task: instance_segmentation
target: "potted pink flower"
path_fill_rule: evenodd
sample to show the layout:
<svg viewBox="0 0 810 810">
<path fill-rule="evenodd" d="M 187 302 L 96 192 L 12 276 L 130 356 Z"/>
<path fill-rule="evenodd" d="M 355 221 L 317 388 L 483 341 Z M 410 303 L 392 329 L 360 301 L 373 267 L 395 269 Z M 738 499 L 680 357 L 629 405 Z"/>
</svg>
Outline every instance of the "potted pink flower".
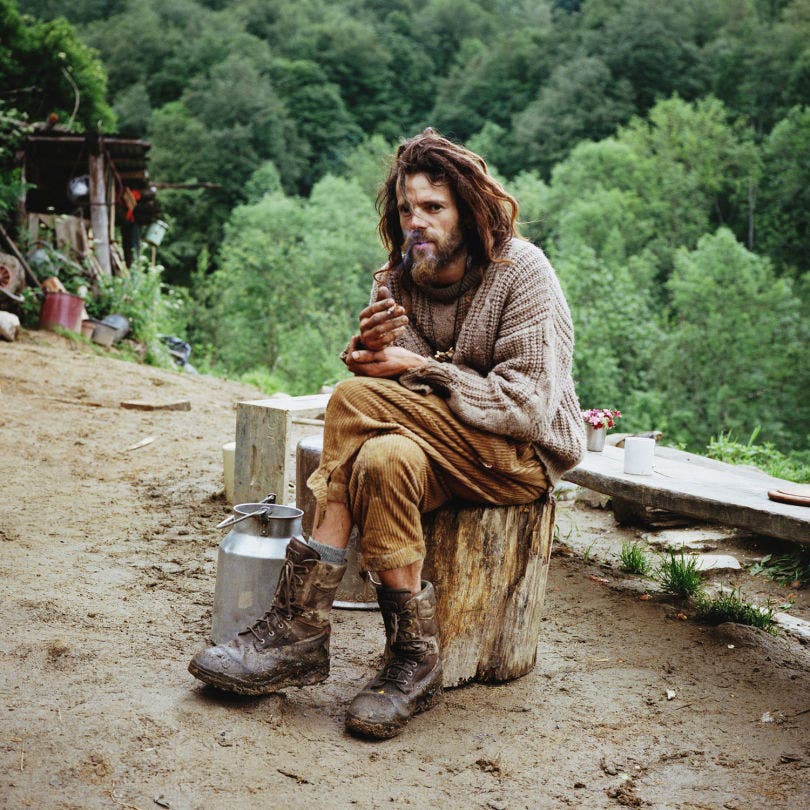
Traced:
<svg viewBox="0 0 810 810">
<path fill-rule="evenodd" d="M 622 415 L 619 410 L 603 408 L 594 408 L 581 412 L 586 425 L 586 450 L 598 452 L 603 450 L 607 430 L 612 429 L 617 421 Z"/>
</svg>

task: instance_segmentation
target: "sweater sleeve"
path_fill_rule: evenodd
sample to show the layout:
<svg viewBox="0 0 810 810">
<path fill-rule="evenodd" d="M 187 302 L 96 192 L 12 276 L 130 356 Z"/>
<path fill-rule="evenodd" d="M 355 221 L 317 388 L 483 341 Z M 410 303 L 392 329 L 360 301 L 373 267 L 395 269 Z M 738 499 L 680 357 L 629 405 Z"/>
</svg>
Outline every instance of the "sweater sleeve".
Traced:
<svg viewBox="0 0 810 810">
<path fill-rule="evenodd" d="M 449 407 L 465 422 L 473 427 L 523 440 L 542 442 L 550 437 L 553 421 L 560 407 L 566 380 L 570 377 L 573 349 L 573 329 L 569 311 L 555 275 L 544 255 L 539 251 L 518 258 L 500 286 L 493 289 L 492 301 L 501 303 L 489 310 L 499 314 L 498 322 L 487 323 L 484 332 L 495 331 L 490 370 L 484 375 L 468 365 L 441 363 L 431 359 L 422 367 L 410 370 L 400 377 L 400 383 L 412 390 L 437 393 L 447 398 Z"/>
</svg>

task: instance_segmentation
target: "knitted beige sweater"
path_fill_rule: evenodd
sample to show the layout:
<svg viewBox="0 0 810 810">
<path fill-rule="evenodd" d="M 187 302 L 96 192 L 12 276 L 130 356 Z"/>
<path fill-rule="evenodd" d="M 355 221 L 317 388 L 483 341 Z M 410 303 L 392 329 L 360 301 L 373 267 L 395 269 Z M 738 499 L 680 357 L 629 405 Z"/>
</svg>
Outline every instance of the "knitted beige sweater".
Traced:
<svg viewBox="0 0 810 810">
<path fill-rule="evenodd" d="M 442 395 L 461 420 L 475 428 L 533 442 L 552 482 L 580 461 L 584 446 L 584 427 L 571 373 L 574 337 L 570 313 L 555 273 L 543 252 L 530 242 L 512 238 L 503 256 L 509 263 L 493 263 L 486 268 L 479 288 L 464 298 L 466 314 L 460 328 L 452 362 L 439 362 L 431 357 L 434 350 L 423 336 L 430 333 L 410 326 L 395 344 L 430 358 L 423 367 L 406 371 L 399 378 L 401 384 L 413 391 Z M 433 301 L 412 284 L 404 292 L 398 268 L 383 277 L 395 300 L 408 303 L 412 320 L 419 324 L 430 324 Z M 370 300 L 376 300 L 376 282 Z"/>
</svg>

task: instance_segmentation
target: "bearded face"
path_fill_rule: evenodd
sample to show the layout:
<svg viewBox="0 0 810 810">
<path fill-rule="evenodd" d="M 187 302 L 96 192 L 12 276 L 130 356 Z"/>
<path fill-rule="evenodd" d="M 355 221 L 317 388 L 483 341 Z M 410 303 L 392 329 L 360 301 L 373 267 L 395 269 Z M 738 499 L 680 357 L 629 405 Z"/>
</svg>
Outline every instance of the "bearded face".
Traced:
<svg viewBox="0 0 810 810">
<path fill-rule="evenodd" d="M 448 184 L 443 182 L 432 182 L 425 173 L 406 176 L 404 184 L 397 190 L 397 198 L 401 229 L 405 237 L 404 251 L 411 259 L 411 277 L 418 284 L 433 284 L 444 285 L 453 283 L 464 275 L 466 251 L 462 233 L 459 212 L 454 195 Z"/>
<path fill-rule="evenodd" d="M 457 225 L 449 231 L 444 233 L 437 233 L 428 228 L 423 231 L 414 231 L 407 235 L 407 239 L 411 244 L 410 250 L 412 262 L 411 275 L 416 284 L 430 284 L 438 274 L 454 260 L 464 253 L 462 234 L 460 229 Z"/>
</svg>

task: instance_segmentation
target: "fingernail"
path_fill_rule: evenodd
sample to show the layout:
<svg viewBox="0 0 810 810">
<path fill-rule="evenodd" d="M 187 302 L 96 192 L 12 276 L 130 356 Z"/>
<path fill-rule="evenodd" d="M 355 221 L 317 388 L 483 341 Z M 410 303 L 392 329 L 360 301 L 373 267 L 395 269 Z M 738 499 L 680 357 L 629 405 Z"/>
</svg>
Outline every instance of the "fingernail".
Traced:
<svg viewBox="0 0 810 810">
<path fill-rule="evenodd" d="M 355 351 L 351 353 L 351 355 L 352 359 L 356 360 L 359 359 L 359 352 Z"/>
</svg>

